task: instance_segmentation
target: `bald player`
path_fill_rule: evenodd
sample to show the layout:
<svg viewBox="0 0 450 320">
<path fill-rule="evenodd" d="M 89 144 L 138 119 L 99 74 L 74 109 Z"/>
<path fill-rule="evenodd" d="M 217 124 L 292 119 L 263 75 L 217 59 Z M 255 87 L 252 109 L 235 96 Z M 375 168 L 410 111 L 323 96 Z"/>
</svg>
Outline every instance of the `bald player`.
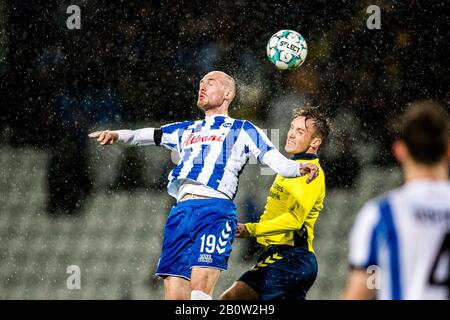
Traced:
<svg viewBox="0 0 450 320">
<path fill-rule="evenodd" d="M 236 94 L 236 84 L 232 77 L 221 71 L 214 71 L 207 74 L 201 79 L 199 87 L 197 105 L 206 115 L 203 120 L 177 122 L 157 128 L 145 128 L 137 130 L 98 131 L 90 134 L 90 138 L 95 139 L 102 145 L 109 145 L 118 142 L 133 145 L 151 145 L 162 146 L 178 153 L 180 157 L 178 164 L 169 174 L 168 193 L 177 199 L 177 204 L 171 209 L 165 226 L 162 250 L 156 274 L 164 280 L 165 298 L 173 300 L 210 300 L 221 272 L 226 269 L 236 231 L 236 208 L 233 200 L 237 191 L 239 176 L 250 156 L 254 155 L 260 162 L 267 165 L 284 178 L 307 176 L 308 183 L 317 177 L 318 168 L 314 163 L 298 162 L 285 158 L 274 146 L 263 132 L 249 121 L 234 119 L 228 115 L 228 109 Z"/>
</svg>

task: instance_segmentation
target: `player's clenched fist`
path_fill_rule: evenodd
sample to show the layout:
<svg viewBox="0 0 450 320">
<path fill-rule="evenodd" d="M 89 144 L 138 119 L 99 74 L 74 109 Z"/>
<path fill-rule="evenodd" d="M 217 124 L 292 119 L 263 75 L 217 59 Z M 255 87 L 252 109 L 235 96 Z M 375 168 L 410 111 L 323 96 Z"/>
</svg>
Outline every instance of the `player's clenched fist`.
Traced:
<svg viewBox="0 0 450 320">
<path fill-rule="evenodd" d="M 97 131 L 89 134 L 88 136 L 92 139 L 97 139 L 97 140 L 101 145 L 112 144 L 116 141 L 117 141 L 119 137 L 118 133 L 111 131 L 106 130 L 104 131 Z"/>
<path fill-rule="evenodd" d="M 239 238 L 245 238 L 250 236 L 249 232 L 248 231 L 245 226 L 245 224 L 239 223 L 238 222 L 236 229 L 236 237 Z"/>
<path fill-rule="evenodd" d="M 301 176 L 308 175 L 309 175 L 306 182 L 309 183 L 315 179 L 318 175 L 319 174 L 319 170 L 317 166 L 316 165 L 312 163 L 305 162 L 299 164 L 300 166 L 300 170 Z"/>
</svg>

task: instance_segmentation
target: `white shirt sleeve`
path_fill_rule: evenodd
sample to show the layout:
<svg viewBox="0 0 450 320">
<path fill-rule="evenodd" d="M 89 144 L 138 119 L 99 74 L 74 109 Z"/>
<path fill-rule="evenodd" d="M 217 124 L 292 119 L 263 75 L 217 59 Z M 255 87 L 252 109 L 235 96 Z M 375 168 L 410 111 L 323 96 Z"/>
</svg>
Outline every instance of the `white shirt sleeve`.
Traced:
<svg viewBox="0 0 450 320">
<path fill-rule="evenodd" d="M 379 209 L 376 201 L 370 201 L 364 205 L 357 215 L 350 234 L 349 241 L 349 264 L 354 267 L 359 268 L 366 268 L 377 263 L 377 238 L 376 229 L 380 219 Z"/>
<path fill-rule="evenodd" d="M 300 176 L 300 163 L 292 160 L 288 159 L 284 156 L 275 148 L 263 154 L 265 155 L 259 160 L 268 166 L 278 174 L 286 178 L 291 178 Z"/>
<path fill-rule="evenodd" d="M 183 121 L 185 122 L 180 122 L 164 125 L 159 128 L 146 128 L 135 130 L 119 130 L 113 131 L 119 134 L 118 141 L 124 143 L 124 144 L 142 146 L 151 145 L 155 145 L 155 130 L 160 129 L 162 134 L 160 143 L 159 145 L 168 149 L 180 152 L 181 147 L 180 144 L 183 131 L 190 125 L 194 123 L 193 121 Z"/>
<path fill-rule="evenodd" d="M 175 152 L 181 153 L 182 148 L 181 141 L 183 133 L 190 125 L 194 124 L 194 121 L 182 121 L 184 122 L 179 122 L 168 124 L 161 126 L 162 136 L 161 142 L 161 146 L 162 146 L 170 150 L 177 151 Z"/>
<path fill-rule="evenodd" d="M 299 162 L 288 159 L 279 152 L 262 130 L 248 121 L 245 121 L 243 128 L 249 150 L 260 162 L 268 166 L 278 174 L 287 178 L 291 178 L 300 176 L 300 166 Z"/>
<path fill-rule="evenodd" d="M 148 145 L 155 145 L 154 136 L 154 132 L 155 128 L 142 128 L 144 129 L 132 130 L 119 130 L 113 131 L 119 134 L 118 141 L 126 144 L 133 145 L 143 146 Z"/>
</svg>

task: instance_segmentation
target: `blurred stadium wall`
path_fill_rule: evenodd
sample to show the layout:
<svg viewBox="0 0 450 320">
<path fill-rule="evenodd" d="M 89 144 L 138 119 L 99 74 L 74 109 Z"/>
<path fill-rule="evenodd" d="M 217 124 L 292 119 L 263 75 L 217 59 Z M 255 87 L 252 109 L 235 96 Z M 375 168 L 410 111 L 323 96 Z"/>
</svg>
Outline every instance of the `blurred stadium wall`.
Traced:
<svg viewBox="0 0 450 320">
<path fill-rule="evenodd" d="M 18 148 L 3 146 L 0 150 L 0 162 L 1 166 L 0 185 L 2 192 L 0 200 L 0 299 L 161 299 L 163 294 L 162 281 L 152 276 L 159 257 L 164 223 L 173 200 L 164 190 L 145 187 L 131 191 L 113 186 L 120 172 L 119 168 L 126 152 L 123 148 L 116 146 L 107 149 L 98 147 L 90 148 L 95 190 L 88 198 L 80 213 L 49 216 L 45 209 L 48 196 L 46 178 L 49 156 L 46 152 L 24 147 Z M 343 285 L 347 267 L 346 257 L 348 232 L 356 212 L 365 200 L 399 184 L 401 177 L 396 168 L 381 168 L 366 166 L 358 177 L 353 189 L 335 188 L 328 192 L 324 209 L 317 222 L 314 245 L 319 263 L 319 274 L 316 282 L 309 294 L 308 299 L 336 299 Z M 250 163 L 242 175 L 237 199 L 239 221 L 247 221 L 249 208 L 261 209 L 274 177 L 269 175 L 261 175 L 261 166 Z M 251 254 L 250 242 L 236 238 L 228 270 L 223 273 L 215 293 L 216 297 L 254 263 L 256 256 Z M 170 153 L 148 148 L 139 151 L 139 155 L 146 164 L 170 163 Z M 74 264 L 80 268 L 80 289 L 68 289 L 67 283 L 71 275 L 66 268 Z M 147 181 L 152 181 L 161 170 L 146 169 L 140 172 Z"/>
</svg>

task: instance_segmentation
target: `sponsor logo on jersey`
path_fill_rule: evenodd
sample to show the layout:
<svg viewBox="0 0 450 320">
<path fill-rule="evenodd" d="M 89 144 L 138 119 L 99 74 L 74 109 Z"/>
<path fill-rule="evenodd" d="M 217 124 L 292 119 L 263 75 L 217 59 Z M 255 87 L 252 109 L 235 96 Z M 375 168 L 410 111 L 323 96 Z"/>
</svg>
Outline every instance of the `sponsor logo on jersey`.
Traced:
<svg viewBox="0 0 450 320">
<path fill-rule="evenodd" d="M 216 134 L 202 136 L 201 134 L 189 134 L 189 135 L 185 140 L 183 144 L 185 146 L 201 142 L 212 141 L 222 142 L 224 141 L 223 139 L 225 134 L 224 133 L 221 135 L 214 135 Z"/>
</svg>

